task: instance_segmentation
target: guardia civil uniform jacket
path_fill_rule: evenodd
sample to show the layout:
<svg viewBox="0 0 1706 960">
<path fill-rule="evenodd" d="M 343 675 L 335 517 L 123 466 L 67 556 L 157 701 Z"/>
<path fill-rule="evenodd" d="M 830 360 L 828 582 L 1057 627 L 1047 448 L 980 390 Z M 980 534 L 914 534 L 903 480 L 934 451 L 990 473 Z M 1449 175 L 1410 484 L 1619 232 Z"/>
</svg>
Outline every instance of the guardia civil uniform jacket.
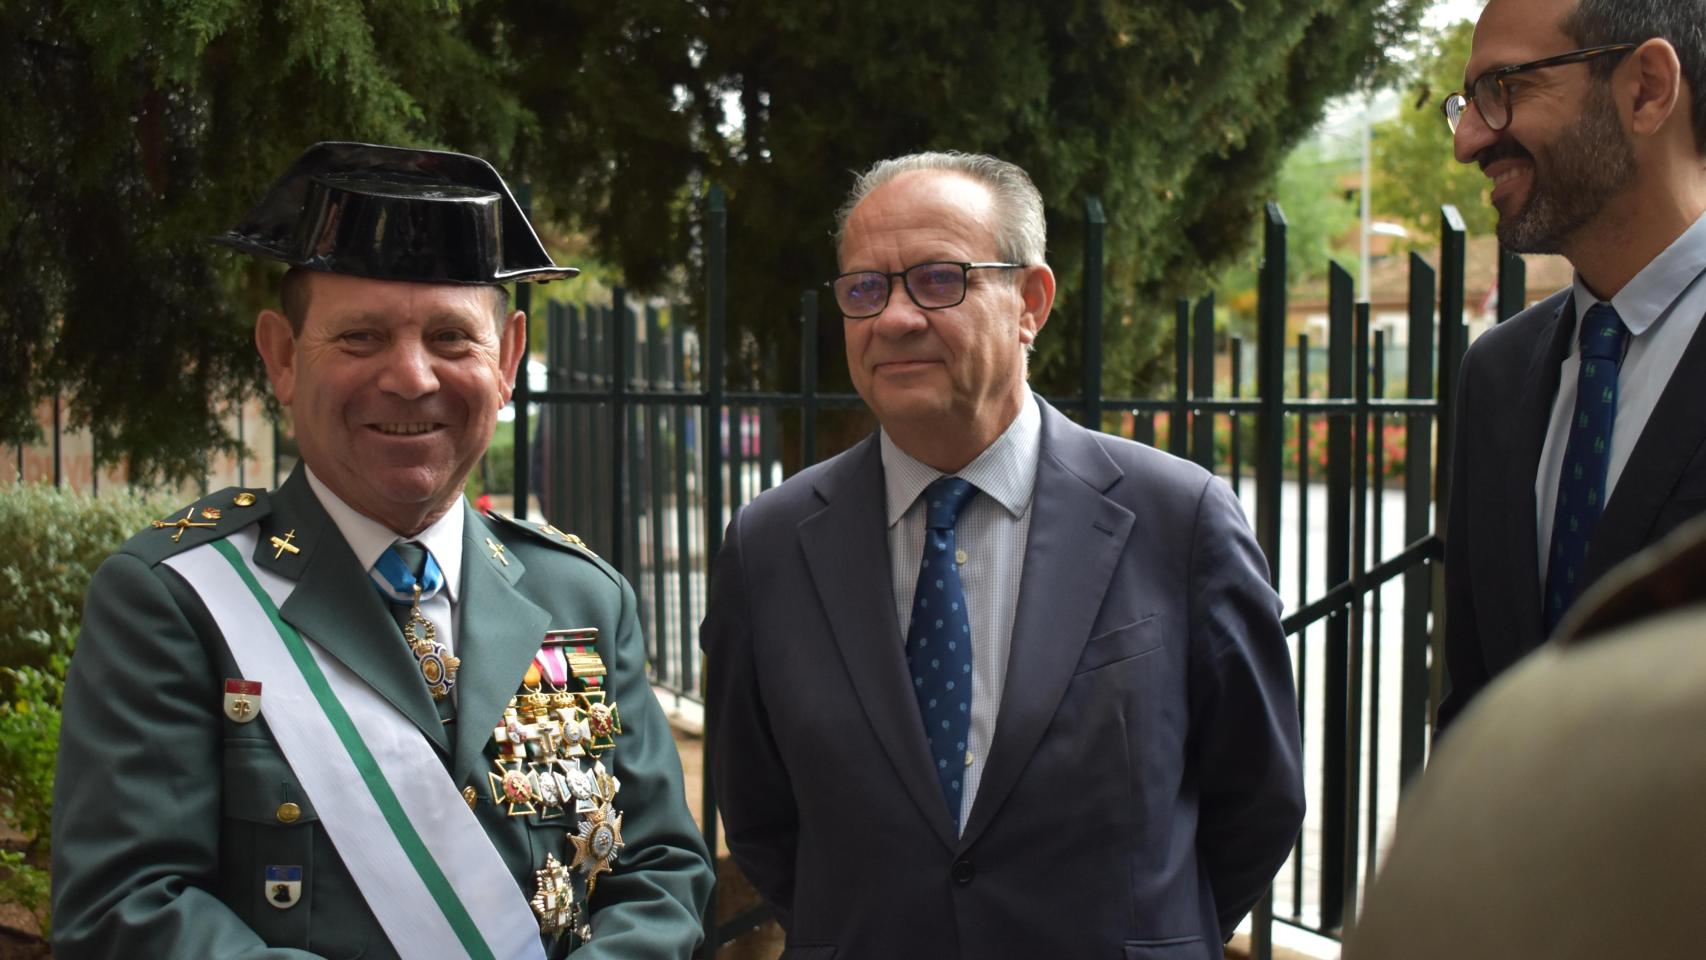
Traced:
<svg viewBox="0 0 1706 960">
<path fill-rule="evenodd" d="M 616 571 L 558 528 L 466 512 L 455 652 L 460 659 L 454 724 L 444 727 L 399 624 L 299 470 L 275 492 L 229 489 L 214 493 L 143 530 L 100 567 L 92 582 L 65 692 L 53 822 L 53 941 L 59 957 L 394 957 L 399 955 L 325 821 L 336 812 L 317 806 L 274 734 L 282 719 L 265 685 L 252 690 L 214 613 L 228 597 L 203 584 L 204 597 L 176 565 L 206 545 L 244 544 L 251 575 L 289 588 L 277 618 L 323 651 L 328 675 L 346 672 L 401 716 L 400 728 L 424 739 L 458 794 L 471 805 L 474 838 L 436 836 L 433 823 L 413 823 L 413 849 L 484 838 L 524 904 L 521 921 L 542 926 L 484 932 L 556 958 L 686 958 L 695 947 L 712 878 L 704 845 L 684 803 L 679 759 L 665 718 L 648 686 L 634 592 Z M 542 742 L 515 698 L 553 686 L 534 663 L 550 630 L 588 639 L 578 663 L 606 704 L 619 710 L 619 733 L 604 729 L 601 749 L 564 766 L 614 798 L 570 800 L 568 780 L 546 774 L 553 751 L 568 756 L 562 723 Z M 456 904 L 427 894 L 402 909 L 454 931 L 437 956 L 481 955 L 483 938 Z M 412 810 L 421 789 L 407 782 L 365 784 L 384 811 Z M 590 810 L 608 811 L 599 846 L 588 838 Z M 430 865 L 422 867 L 426 890 L 444 892 Z"/>
</svg>

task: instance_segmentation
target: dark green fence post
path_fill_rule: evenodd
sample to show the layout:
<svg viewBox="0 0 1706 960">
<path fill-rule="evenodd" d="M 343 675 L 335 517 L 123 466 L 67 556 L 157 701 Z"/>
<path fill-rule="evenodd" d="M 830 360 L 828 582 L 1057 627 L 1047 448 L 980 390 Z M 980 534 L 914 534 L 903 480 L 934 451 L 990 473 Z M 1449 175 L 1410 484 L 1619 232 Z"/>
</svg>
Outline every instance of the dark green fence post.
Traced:
<svg viewBox="0 0 1706 960">
<path fill-rule="evenodd" d="M 817 289 L 805 289 L 801 295 L 801 392 L 802 396 L 801 423 L 801 467 L 815 463 L 817 459 L 816 433 L 818 409 L 818 377 L 819 371 L 818 338 L 819 307 Z"/>
<path fill-rule="evenodd" d="M 1263 409 L 1258 425 L 1256 536 L 1268 559 L 1271 583 L 1278 589 L 1280 573 L 1281 501 L 1283 470 L 1285 337 L 1287 321 L 1287 223 L 1280 205 L 1270 202 L 1265 207 L 1263 262 L 1258 280 L 1258 391 Z M 1300 383 L 1300 393 L 1306 388 Z"/>
<path fill-rule="evenodd" d="M 1348 845 L 1346 728 L 1348 705 L 1350 618 L 1346 610 L 1336 610 L 1326 619 L 1322 706 L 1323 729 L 1322 740 L 1321 916 L 1323 928 L 1339 927 L 1343 921 Z M 1352 523 L 1352 414 L 1337 410 L 1328 416 L 1328 466 L 1326 584 L 1328 590 L 1350 580 Z M 1334 399 L 1350 399 L 1353 395 L 1353 278 L 1334 262 L 1329 277 L 1328 396 Z"/>
<path fill-rule="evenodd" d="M 1174 397 L 1169 412 L 1168 452 L 1182 458 L 1187 456 L 1189 451 L 1189 435 L 1187 430 L 1190 390 L 1190 325 L 1191 313 L 1190 302 L 1182 297 L 1176 303 L 1175 326 L 1175 370 Z"/>
<path fill-rule="evenodd" d="M 610 385 L 611 407 L 609 420 L 611 461 L 609 470 L 610 494 L 609 508 L 612 519 L 608 561 L 632 582 L 638 577 L 627 556 L 627 514 L 626 510 L 628 442 L 628 403 L 626 398 L 630 363 L 630 317 L 624 288 L 618 286 L 613 289 L 612 303 L 606 334 L 612 339 Z"/>
<path fill-rule="evenodd" d="M 1262 410 L 1257 419 L 1257 448 L 1255 468 L 1256 498 L 1255 534 L 1267 560 L 1270 582 L 1276 590 L 1280 587 L 1281 565 L 1281 500 L 1283 475 L 1284 387 L 1284 348 L 1286 321 L 1287 223 L 1279 204 L 1271 202 L 1264 206 L 1263 252 L 1258 281 L 1257 392 Z M 1251 949 L 1253 960 L 1272 960 L 1273 892 L 1271 884 L 1253 908 Z"/>
<path fill-rule="evenodd" d="M 1454 437 L 1455 412 L 1452 407 L 1455 400 L 1455 386 L 1466 341 L 1464 324 L 1466 229 L 1460 214 L 1453 205 L 1442 205 L 1440 273 L 1438 389 L 1437 394 L 1439 408 L 1436 475 L 1436 523 L 1443 530 L 1450 494 L 1450 468 Z"/>
<path fill-rule="evenodd" d="M 1431 573 L 1426 567 L 1418 567 L 1404 574 L 1402 694 L 1400 712 L 1400 785 L 1421 771 L 1425 755 L 1429 700 L 1428 651 L 1428 616 L 1432 608 Z M 1410 262 L 1408 378 L 1408 398 L 1423 401 L 1431 395 L 1434 354 L 1435 272 L 1419 255 L 1412 253 Z M 1430 528 L 1432 418 L 1422 413 L 1406 416 L 1405 514 L 1404 541 L 1411 545 L 1428 536 Z"/>
<path fill-rule="evenodd" d="M 724 527 L 721 426 L 724 392 L 724 360 L 726 312 L 727 218 L 725 195 L 721 187 L 713 184 L 708 194 L 704 238 L 705 247 L 707 335 L 704 346 L 706 361 L 703 375 L 708 398 L 703 431 L 705 474 L 705 541 L 708 573 L 721 547 Z M 707 696 L 705 705 L 703 790 L 702 795 L 702 834 L 714 864 L 718 847 L 718 826 L 712 762 L 716 743 L 714 725 L 709 721 L 714 709 Z M 714 958 L 721 944 L 716 922 L 716 892 L 713 887 L 703 919 L 704 939 L 701 954 L 705 960 Z"/>
<path fill-rule="evenodd" d="M 1191 336 L 1193 360 L 1193 400 L 1212 400 L 1215 393 L 1214 330 L 1214 297 L 1210 293 L 1199 300 L 1194 311 Z M 1191 415 L 1191 459 L 1212 472 L 1215 468 L 1214 431 L 1215 415 L 1211 410 L 1199 406 L 1193 408 Z"/>
<path fill-rule="evenodd" d="M 1086 199 L 1082 284 L 1083 312 L 1081 390 L 1083 401 L 1083 423 L 1092 430 L 1100 430 L 1102 425 L 1102 387 L 1104 296 L 1104 237 L 1106 226 L 1104 213 L 1099 199 L 1093 196 Z"/>
</svg>

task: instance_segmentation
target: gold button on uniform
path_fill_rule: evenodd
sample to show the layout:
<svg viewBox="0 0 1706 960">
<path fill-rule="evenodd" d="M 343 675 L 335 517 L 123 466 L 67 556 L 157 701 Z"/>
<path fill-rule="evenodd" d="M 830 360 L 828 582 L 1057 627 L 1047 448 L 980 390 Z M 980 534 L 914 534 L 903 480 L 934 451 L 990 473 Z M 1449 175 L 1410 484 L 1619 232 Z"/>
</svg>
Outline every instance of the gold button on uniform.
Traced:
<svg viewBox="0 0 1706 960">
<path fill-rule="evenodd" d="M 256 502 L 256 498 L 254 494 L 246 491 L 238 494 L 234 497 L 235 506 L 244 507 L 252 506 Z"/>
<path fill-rule="evenodd" d="M 463 799 L 471 810 L 475 808 L 478 795 L 475 787 L 470 785 L 465 787 L 462 792 Z"/>
<path fill-rule="evenodd" d="M 963 565 L 967 563 L 968 555 L 964 549 L 957 549 L 955 555 L 955 560 L 958 565 Z"/>
<path fill-rule="evenodd" d="M 287 824 L 296 822 L 300 817 L 300 807 L 292 802 L 284 802 L 276 809 L 276 817 L 279 822 Z"/>
</svg>

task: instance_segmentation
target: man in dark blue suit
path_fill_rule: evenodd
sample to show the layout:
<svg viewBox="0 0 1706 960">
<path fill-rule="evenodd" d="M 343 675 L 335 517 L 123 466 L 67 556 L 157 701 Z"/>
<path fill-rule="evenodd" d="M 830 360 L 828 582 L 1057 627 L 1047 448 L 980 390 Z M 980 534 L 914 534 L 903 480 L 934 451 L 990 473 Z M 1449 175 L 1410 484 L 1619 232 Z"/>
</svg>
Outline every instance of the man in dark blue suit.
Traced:
<svg viewBox="0 0 1706 960">
<path fill-rule="evenodd" d="M 1606 572 L 1706 507 L 1706 264 L 1706 1 L 1693 0 L 1491 0 L 1477 23 L 1464 91 L 1444 103 L 1459 162 L 1478 164 L 1491 180 L 1500 240 L 1508 250 L 1565 255 L 1575 269 L 1575 283 L 1488 332 L 1469 349 L 1462 367 L 1447 534 L 1445 652 L 1451 688 L 1437 716 L 1442 730 L 1492 678 L 1547 639 L 1579 595 Z"/>
<path fill-rule="evenodd" d="M 1023 170 L 990 157 L 926 153 L 883 162 L 860 177 L 840 218 L 840 275 L 831 284 L 842 314 L 852 381 L 882 425 L 876 436 L 766 492 L 736 515 L 715 565 L 702 641 L 708 656 L 708 721 L 719 733 L 711 763 L 732 854 L 788 930 L 788 958 L 1220 957 L 1222 942 L 1264 891 L 1293 844 L 1303 813 L 1299 735 L 1289 655 L 1263 559 L 1230 489 L 1196 465 L 1072 423 L 1028 390 L 1025 359 L 1053 304 L 1041 198 Z"/>
</svg>

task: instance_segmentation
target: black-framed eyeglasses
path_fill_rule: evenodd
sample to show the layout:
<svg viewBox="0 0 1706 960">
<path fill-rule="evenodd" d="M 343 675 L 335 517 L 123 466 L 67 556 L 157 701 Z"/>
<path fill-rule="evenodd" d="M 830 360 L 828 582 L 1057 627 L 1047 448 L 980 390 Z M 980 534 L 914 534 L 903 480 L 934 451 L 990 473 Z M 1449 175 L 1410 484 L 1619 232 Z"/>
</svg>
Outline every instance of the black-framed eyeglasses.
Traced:
<svg viewBox="0 0 1706 960">
<path fill-rule="evenodd" d="M 1528 62 L 1505 66 L 1484 72 L 1473 81 L 1468 93 L 1454 92 L 1443 101 L 1442 110 L 1451 131 L 1455 134 L 1470 104 L 1475 105 L 1487 127 L 1494 132 L 1504 130 L 1510 124 L 1512 109 L 1504 79 L 1518 73 L 1591 60 L 1604 55 L 1625 53 L 1636 48 L 1637 44 L 1624 42 L 1590 47 Z"/>
<path fill-rule="evenodd" d="M 919 308 L 931 310 L 953 307 L 963 302 L 967 293 L 969 271 L 980 269 L 1021 269 L 1026 265 L 1003 262 L 927 262 L 911 266 L 900 272 L 856 271 L 842 274 L 827 283 L 842 314 L 848 319 L 866 319 L 882 313 L 889 301 L 893 279 L 899 277 L 909 297 Z"/>
</svg>

